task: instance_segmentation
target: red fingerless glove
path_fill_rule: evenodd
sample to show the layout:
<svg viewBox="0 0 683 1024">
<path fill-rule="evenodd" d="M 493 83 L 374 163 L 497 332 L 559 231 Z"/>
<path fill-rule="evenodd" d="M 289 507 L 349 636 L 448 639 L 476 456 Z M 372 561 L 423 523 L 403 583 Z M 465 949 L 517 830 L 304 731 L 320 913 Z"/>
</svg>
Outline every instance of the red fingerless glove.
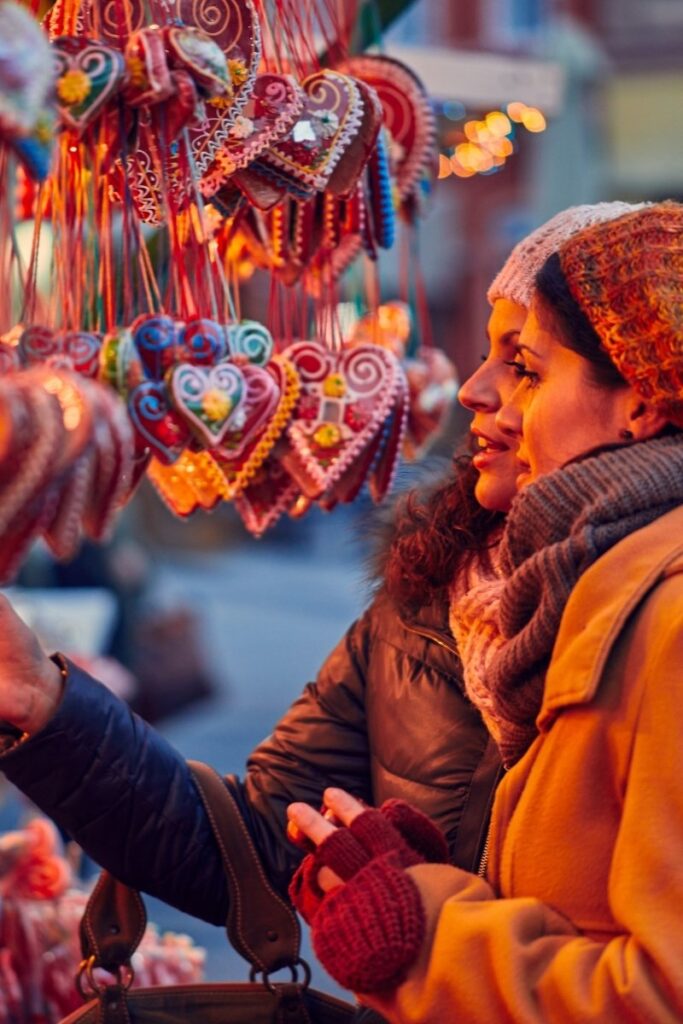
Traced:
<svg viewBox="0 0 683 1024">
<path fill-rule="evenodd" d="M 425 935 L 425 916 L 418 889 L 403 867 L 400 856 L 394 851 L 374 858 L 346 884 L 335 889 L 324 898 L 313 922 L 312 941 L 315 953 L 330 975 L 343 987 L 359 993 L 368 993 L 395 987 L 404 980 L 407 972 L 418 956 Z"/>
<path fill-rule="evenodd" d="M 313 853 L 307 855 L 293 877 L 289 890 L 290 899 L 307 923 L 311 924 L 325 895 L 317 884 L 318 871 L 326 865 L 344 881 L 351 879 L 374 858 L 394 851 L 401 868 L 424 862 L 448 862 L 448 849 L 444 836 L 429 818 L 403 801 L 391 800 L 385 802 L 379 810 L 370 809 L 359 815 L 348 828 L 339 828 L 320 844 Z"/>
</svg>

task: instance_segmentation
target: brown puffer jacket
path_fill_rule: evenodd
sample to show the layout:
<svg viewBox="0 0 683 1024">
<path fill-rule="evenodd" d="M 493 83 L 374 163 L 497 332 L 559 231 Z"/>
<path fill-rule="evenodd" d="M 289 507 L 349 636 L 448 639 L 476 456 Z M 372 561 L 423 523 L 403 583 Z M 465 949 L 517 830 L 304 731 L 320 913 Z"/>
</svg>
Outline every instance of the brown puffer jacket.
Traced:
<svg viewBox="0 0 683 1024">
<path fill-rule="evenodd" d="M 344 788 L 374 806 L 391 797 L 404 798 L 432 818 L 445 832 L 454 864 L 477 871 L 495 787 L 501 772 L 499 753 L 476 711 L 463 694 L 459 656 L 447 625 L 446 605 L 433 603 L 410 620 L 399 617 L 390 599 L 381 593 L 348 631 L 323 664 L 314 683 L 310 683 L 268 737 L 250 756 L 245 781 L 229 780 L 238 792 L 242 810 L 261 850 L 270 849 L 271 874 L 288 881 L 292 871 L 291 850 L 279 843 L 287 803 L 295 798 L 319 806 L 323 787 L 332 785 Z"/>
</svg>

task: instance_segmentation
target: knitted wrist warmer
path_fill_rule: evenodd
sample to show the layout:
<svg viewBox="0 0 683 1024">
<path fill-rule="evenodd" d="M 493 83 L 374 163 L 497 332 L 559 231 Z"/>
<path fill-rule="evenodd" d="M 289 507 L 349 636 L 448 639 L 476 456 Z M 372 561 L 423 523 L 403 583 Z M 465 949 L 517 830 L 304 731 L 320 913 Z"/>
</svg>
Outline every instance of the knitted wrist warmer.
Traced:
<svg viewBox="0 0 683 1024">
<path fill-rule="evenodd" d="M 423 862 L 448 862 L 448 848 L 443 834 L 426 816 L 403 801 L 394 799 L 384 803 L 379 810 L 371 809 L 360 814 L 349 827 L 337 829 L 303 860 L 292 879 L 289 889 L 290 900 L 307 922 L 311 923 L 318 911 L 324 895 L 317 882 L 318 873 L 323 866 L 327 866 L 344 881 L 351 879 L 374 858 L 390 852 L 394 852 L 402 868 Z"/>
<path fill-rule="evenodd" d="M 317 957 L 333 978 L 342 986 L 356 992 L 367 993 L 393 988 L 402 982 L 419 953 L 425 935 L 425 914 L 417 887 L 402 868 L 400 857 L 395 851 L 373 859 L 345 885 L 333 890 L 324 900 L 315 918 L 312 930 L 312 944 Z"/>
</svg>

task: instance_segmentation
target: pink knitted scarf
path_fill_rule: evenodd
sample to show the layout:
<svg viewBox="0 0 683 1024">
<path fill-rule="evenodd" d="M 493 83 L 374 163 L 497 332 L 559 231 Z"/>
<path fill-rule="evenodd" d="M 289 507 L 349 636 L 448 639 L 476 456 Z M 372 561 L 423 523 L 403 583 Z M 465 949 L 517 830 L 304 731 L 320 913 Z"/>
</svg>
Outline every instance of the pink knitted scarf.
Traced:
<svg viewBox="0 0 683 1024">
<path fill-rule="evenodd" d="M 500 746 L 504 764 L 509 767 L 521 757 L 537 734 L 535 721 L 541 706 L 545 676 L 565 605 L 576 582 L 588 567 L 618 542 L 683 502 L 683 434 L 674 434 L 596 454 L 540 478 L 516 497 L 508 517 L 500 548 L 501 578 L 482 578 L 465 593 L 455 586 L 451 596 L 450 624 L 463 661 L 465 685 L 471 700 L 479 707 Z"/>
</svg>

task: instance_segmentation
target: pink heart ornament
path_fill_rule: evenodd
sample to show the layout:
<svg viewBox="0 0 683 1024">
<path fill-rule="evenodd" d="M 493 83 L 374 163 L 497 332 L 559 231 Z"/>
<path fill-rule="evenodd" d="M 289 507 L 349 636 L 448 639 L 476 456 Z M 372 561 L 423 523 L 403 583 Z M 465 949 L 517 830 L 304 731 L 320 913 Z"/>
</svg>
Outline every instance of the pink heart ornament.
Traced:
<svg viewBox="0 0 683 1024">
<path fill-rule="evenodd" d="M 239 367 L 226 361 L 211 367 L 197 366 L 187 363 L 175 366 L 169 376 L 169 390 L 173 405 L 200 443 L 209 448 L 219 447 L 232 425 L 239 430 L 245 422 L 245 379 Z"/>
<path fill-rule="evenodd" d="M 296 342 L 282 353 L 293 362 L 300 376 L 302 391 L 293 419 L 286 431 L 290 449 L 281 456 L 282 463 L 308 497 L 317 498 L 329 492 L 372 443 L 389 417 L 405 387 L 405 380 L 398 360 L 389 352 L 375 346 L 363 345 L 334 354 L 315 342 Z"/>
</svg>

